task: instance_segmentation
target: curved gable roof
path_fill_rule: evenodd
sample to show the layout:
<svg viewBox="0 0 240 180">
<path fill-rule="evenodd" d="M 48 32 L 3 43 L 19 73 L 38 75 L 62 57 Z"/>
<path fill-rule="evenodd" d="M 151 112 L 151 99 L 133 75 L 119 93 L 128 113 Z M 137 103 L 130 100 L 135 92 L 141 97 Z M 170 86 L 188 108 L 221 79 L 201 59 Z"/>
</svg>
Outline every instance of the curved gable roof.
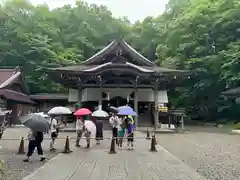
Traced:
<svg viewBox="0 0 240 180">
<path fill-rule="evenodd" d="M 152 66 L 156 65 L 141 54 L 138 52 L 132 47 L 127 43 L 121 39 L 117 40 L 115 40 L 111 42 L 111 43 L 101 50 L 95 54 L 94 55 L 83 62 L 82 65 L 93 65 L 102 61 L 105 61 L 102 58 L 106 55 L 114 50 L 118 47 L 119 47 L 124 51 L 128 53 L 132 58 L 140 64 L 146 66 Z M 102 62 L 104 63 L 106 62 Z"/>
</svg>

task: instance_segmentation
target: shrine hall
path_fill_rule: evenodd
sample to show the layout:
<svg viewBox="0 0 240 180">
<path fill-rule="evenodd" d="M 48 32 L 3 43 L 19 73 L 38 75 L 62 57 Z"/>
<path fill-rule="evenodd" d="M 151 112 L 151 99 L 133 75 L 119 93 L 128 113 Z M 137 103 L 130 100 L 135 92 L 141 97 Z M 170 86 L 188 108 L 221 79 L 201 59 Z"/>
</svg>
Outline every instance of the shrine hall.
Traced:
<svg viewBox="0 0 240 180">
<path fill-rule="evenodd" d="M 48 75 L 51 78 L 56 82 L 61 84 L 69 89 L 69 102 L 72 103 L 80 102 L 83 106 L 94 110 L 94 107 L 101 106 L 103 110 L 107 110 L 108 106 L 119 106 L 129 104 L 139 116 L 135 116 L 135 124 L 136 128 L 140 126 L 148 125 L 152 125 L 157 129 L 161 123 L 161 118 L 159 118 L 159 106 L 165 106 L 169 103 L 168 100 L 167 90 L 171 87 L 175 87 L 181 85 L 181 82 L 188 77 L 189 73 L 185 71 L 165 68 L 157 65 L 142 55 L 121 38 L 113 41 L 100 51 L 98 52 L 88 59 L 79 64 L 63 67 L 54 68 L 49 70 Z"/>
</svg>

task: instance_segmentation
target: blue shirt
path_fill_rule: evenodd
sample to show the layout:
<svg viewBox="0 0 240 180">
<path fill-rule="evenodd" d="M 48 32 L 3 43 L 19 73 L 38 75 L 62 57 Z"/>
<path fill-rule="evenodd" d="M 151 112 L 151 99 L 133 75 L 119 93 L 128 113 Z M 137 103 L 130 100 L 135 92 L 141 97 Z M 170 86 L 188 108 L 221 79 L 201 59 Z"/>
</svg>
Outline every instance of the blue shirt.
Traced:
<svg viewBox="0 0 240 180">
<path fill-rule="evenodd" d="M 133 132 L 134 130 L 134 125 L 130 123 L 128 124 L 127 133 L 129 134 Z"/>
</svg>

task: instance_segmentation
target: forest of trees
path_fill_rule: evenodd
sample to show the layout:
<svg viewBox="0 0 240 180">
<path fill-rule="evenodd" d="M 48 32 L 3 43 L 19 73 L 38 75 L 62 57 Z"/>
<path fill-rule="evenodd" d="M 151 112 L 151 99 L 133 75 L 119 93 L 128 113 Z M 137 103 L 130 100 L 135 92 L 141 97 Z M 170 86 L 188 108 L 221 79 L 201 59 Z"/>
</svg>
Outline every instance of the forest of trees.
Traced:
<svg viewBox="0 0 240 180">
<path fill-rule="evenodd" d="M 156 63 L 161 66 L 173 68 L 190 70 L 196 72 L 197 77 L 191 80 L 183 87 L 171 90 L 170 95 L 171 102 L 176 106 L 192 107 L 197 111 L 193 113 L 201 114 L 206 119 L 215 118 L 218 110 L 222 105 L 219 96 L 224 90 L 240 85 L 240 0 L 170 0 L 166 7 L 165 12 L 157 17 L 147 17 L 141 22 L 137 22 L 133 24 L 126 18 L 117 18 L 113 17 L 111 12 L 104 6 L 91 5 L 80 1 L 73 7 L 67 5 L 63 7 L 52 10 L 49 9 L 47 5 L 34 6 L 23 0 L 13 0 L 11 1 L 5 1 L 0 7 L 0 66 L 9 67 L 21 66 L 29 86 L 32 93 L 62 91 L 63 89 L 58 85 L 53 83 L 45 74 L 47 68 L 75 64 L 80 62 L 88 58 L 106 45 L 115 38 L 121 36 L 130 44 L 145 56 Z"/>
</svg>

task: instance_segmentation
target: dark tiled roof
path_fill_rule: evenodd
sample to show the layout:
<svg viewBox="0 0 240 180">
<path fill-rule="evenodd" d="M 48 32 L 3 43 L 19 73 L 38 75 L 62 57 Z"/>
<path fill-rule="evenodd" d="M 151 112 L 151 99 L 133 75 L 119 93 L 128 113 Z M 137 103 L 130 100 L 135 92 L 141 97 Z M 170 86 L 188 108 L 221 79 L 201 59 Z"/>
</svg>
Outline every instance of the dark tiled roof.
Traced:
<svg viewBox="0 0 240 180">
<path fill-rule="evenodd" d="M 30 98 L 28 95 L 22 93 L 7 89 L 0 89 L 0 97 L 4 98 L 4 99 L 16 101 L 22 103 L 35 104 Z"/>
<path fill-rule="evenodd" d="M 0 84 L 4 83 L 6 81 L 12 76 L 14 75 L 15 70 L 13 69 L 0 69 Z"/>
<path fill-rule="evenodd" d="M 121 38 L 113 41 L 104 48 L 85 61 L 81 64 L 87 65 L 91 65 L 97 63 L 95 62 L 103 61 L 102 57 L 103 58 L 106 54 L 108 54 L 114 50 L 115 50 L 119 47 L 124 51 L 130 54 L 131 57 L 136 61 L 142 64 L 143 65 L 149 66 L 153 66 L 154 64 L 153 62 L 149 60 L 137 51 L 126 42 L 122 39 Z"/>
<path fill-rule="evenodd" d="M 42 93 L 40 94 L 30 95 L 30 98 L 34 100 L 68 100 L 68 94 L 50 94 Z"/>
<path fill-rule="evenodd" d="M 52 70 L 61 71 L 66 71 L 79 72 L 83 72 L 87 70 L 93 69 L 99 66 L 103 66 L 104 64 L 100 65 L 77 65 L 62 67 L 52 69 Z M 149 66 L 137 66 L 142 69 L 151 70 L 157 73 L 172 73 L 170 72 L 175 73 L 173 72 L 178 73 L 182 73 L 187 72 L 189 71 L 180 70 L 170 69 L 162 67 L 154 66 L 153 67 Z M 109 64 L 109 66 L 112 66 L 112 64 Z"/>
</svg>

